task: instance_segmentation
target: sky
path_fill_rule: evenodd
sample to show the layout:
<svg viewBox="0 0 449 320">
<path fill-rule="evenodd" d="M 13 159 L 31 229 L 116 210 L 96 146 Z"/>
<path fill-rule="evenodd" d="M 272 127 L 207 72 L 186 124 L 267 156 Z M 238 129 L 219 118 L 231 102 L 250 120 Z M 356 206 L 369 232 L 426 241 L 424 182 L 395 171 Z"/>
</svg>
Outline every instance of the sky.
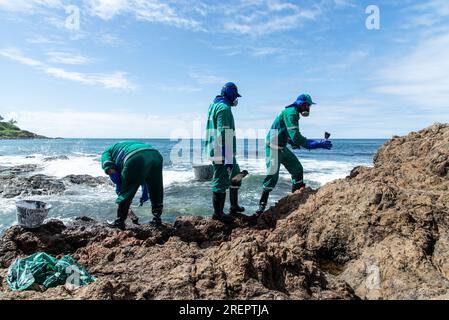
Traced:
<svg viewBox="0 0 449 320">
<path fill-rule="evenodd" d="M 156 138 L 201 137 L 209 105 L 227 80 L 235 82 L 242 96 L 237 107 L 233 109 L 238 138 L 263 137 L 278 113 L 303 93 L 309 93 L 315 101 L 310 117 L 299 120 L 303 136 L 320 139 L 325 131 L 331 132 L 333 138 L 387 138 L 418 130 L 437 122 L 449 122 L 449 1 L 445 0 L 376 0 L 366 1 L 344 0 L 231 0 L 227 1 L 151 0 L 0 0 L 0 116 L 17 120 L 20 127 L 46 136 L 71 138 Z"/>
</svg>

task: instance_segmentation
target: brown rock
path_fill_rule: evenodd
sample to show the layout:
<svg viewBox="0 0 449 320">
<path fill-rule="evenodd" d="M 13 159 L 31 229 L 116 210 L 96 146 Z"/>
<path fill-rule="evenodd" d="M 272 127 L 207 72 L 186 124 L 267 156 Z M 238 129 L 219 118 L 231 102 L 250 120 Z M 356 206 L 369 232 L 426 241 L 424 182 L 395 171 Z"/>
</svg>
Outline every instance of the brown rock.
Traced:
<svg viewBox="0 0 449 320">
<path fill-rule="evenodd" d="M 359 299 L 449 299 L 449 178 L 446 167 L 449 151 L 449 125 L 438 124 L 404 137 L 396 137 L 382 146 L 374 158 L 374 167 L 356 167 L 347 178 L 329 183 L 318 190 L 302 189 L 284 199 L 258 217 L 243 217 L 230 226 L 208 219 L 197 217 L 180 217 L 173 226 L 165 225 L 158 229 L 148 226 L 131 226 L 124 232 L 107 229 L 104 225 L 87 218 L 79 218 L 66 227 L 57 221 L 51 221 L 33 232 L 15 226 L 7 230 L 0 241 L 0 294 L 7 299 Z M 7 268 L 14 258 L 30 254 L 42 250 L 57 255 L 70 253 L 98 278 L 97 282 L 73 291 L 62 286 L 45 291 L 10 292 L 5 283 Z"/>
</svg>

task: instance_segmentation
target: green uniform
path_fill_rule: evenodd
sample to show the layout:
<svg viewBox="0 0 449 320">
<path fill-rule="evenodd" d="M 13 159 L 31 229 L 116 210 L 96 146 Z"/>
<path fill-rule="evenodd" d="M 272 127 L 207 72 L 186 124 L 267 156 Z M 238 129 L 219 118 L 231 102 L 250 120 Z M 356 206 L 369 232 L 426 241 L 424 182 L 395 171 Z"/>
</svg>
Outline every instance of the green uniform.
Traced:
<svg viewBox="0 0 449 320">
<path fill-rule="evenodd" d="M 150 145 L 138 142 L 129 141 L 116 143 L 105 150 L 102 155 L 102 167 L 105 172 L 112 168 L 121 173 L 121 186 L 116 203 L 120 205 L 122 202 L 131 203 L 139 187 L 144 184 L 146 185 L 153 208 L 162 206 L 163 202 L 163 179 L 162 175 L 163 163 L 163 159 L 160 153 Z"/>
<path fill-rule="evenodd" d="M 266 154 L 267 175 L 263 183 L 264 192 L 273 190 L 277 183 L 279 178 L 279 172 L 281 163 L 291 175 L 293 185 L 303 182 L 303 168 L 299 160 L 287 146 L 287 142 L 296 147 L 305 147 L 307 139 L 299 132 L 299 113 L 295 107 L 287 107 L 281 112 L 275 120 L 266 138 L 267 143 L 265 148 Z"/>
<path fill-rule="evenodd" d="M 226 193 L 226 190 L 231 186 L 231 178 L 241 172 L 235 158 L 236 152 L 235 124 L 230 105 L 229 107 L 225 102 L 214 102 L 209 106 L 206 128 L 206 140 L 205 138 L 207 156 L 212 160 L 214 173 L 213 180 L 213 192 Z M 225 164 L 233 164 L 232 172 L 225 167 Z"/>
</svg>

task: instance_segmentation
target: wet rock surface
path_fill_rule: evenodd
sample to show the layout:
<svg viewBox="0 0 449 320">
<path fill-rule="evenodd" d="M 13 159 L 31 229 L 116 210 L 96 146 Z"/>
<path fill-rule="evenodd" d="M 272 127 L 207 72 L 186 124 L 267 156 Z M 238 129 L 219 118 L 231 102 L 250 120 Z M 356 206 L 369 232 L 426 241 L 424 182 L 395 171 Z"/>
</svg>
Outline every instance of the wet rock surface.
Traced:
<svg viewBox="0 0 449 320">
<path fill-rule="evenodd" d="M 19 196 L 48 195 L 55 195 L 62 194 L 66 189 L 63 182 L 61 180 L 46 176 L 46 175 L 39 174 L 28 177 L 16 176 L 0 177 L 0 196 L 7 198 L 13 198 Z"/>
<path fill-rule="evenodd" d="M 51 221 L 33 232 L 15 226 L 7 230 L 0 240 L 0 291 L 5 299 L 292 299 L 449 299 L 449 175 L 446 168 L 449 157 L 449 125 L 435 125 L 424 130 L 391 140 L 381 147 L 374 158 L 374 167 L 356 167 L 347 178 L 334 181 L 317 190 L 303 189 L 283 199 L 260 216 L 246 217 L 230 227 L 214 220 L 197 217 L 180 217 L 174 224 L 156 228 L 149 226 L 129 226 L 125 232 L 108 229 L 102 224 L 88 218 L 80 218 L 66 226 L 59 221 Z M 16 257 L 28 255 L 37 251 L 45 251 L 54 255 L 71 254 L 98 278 L 97 282 L 73 291 L 60 287 L 41 292 L 31 291 L 16 293 L 9 290 L 5 282 L 7 268 Z"/>
<path fill-rule="evenodd" d="M 94 187 L 95 186 L 106 184 L 111 184 L 112 186 L 112 183 L 108 177 L 93 177 L 89 175 L 70 175 L 65 177 L 64 176 L 63 180 L 70 183 L 80 185 L 86 185 Z"/>
<path fill-rule="evenodd" d="M 89 175 L 70 175 L 63 178 L 62 179 L 45 175 L 38 173 L 43 168 L 36 164 L 28 164 L 11 167 L 0 167 L 0 197 L 8 198 L 12 198 L 20 196 L 47 195 L 61 195 L 67 188 L 67 183 L 79 185 L 85 185 L 91 187 L 107 184 L 111 184 L 108 177 L 93 177 Z"/>
<path fill-rule="evenodd" d="M 47 162 L 59 160 L 69 160 L 69 158 L 67 156 L 63 155 L 57 155 L 59 156 L 54 156 L 46 157 L 42 160 L 45 162 Z"/>
</svg>

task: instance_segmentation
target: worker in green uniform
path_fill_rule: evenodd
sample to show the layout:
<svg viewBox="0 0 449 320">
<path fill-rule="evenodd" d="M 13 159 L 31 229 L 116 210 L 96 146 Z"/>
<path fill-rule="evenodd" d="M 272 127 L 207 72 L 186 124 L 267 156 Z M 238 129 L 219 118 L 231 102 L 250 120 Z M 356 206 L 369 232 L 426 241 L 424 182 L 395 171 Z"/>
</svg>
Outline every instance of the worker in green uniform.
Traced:
<svg viewBox="0 0 449 320">
<path fill-rule="evenodd" d="M 281 163 L 291 175 L 292 187 L 292 193 L 306 186 L 303 180 L 303 168 L 300 162 L 293 152 L 287 147 L 287 143 L 291 145 L 293 149 L 298 149 L 302 147 L 309 150 L 322 148 L 328 150 L 332 148 L 332 144 L 330 140 L 311 140 L 301 135 L 299 128 L 299 123 L 300 115 L 304 117 L 308 117 L 310 113 L 310 108 L 314 103 L 310 95 L 306 94 L 301 94 L 294 103 L 286 107 L 277 117 L 273 123 L 271 128 L 267 135 L 265 149 L 267 173 L 263 183 L 263 192 L 259 202 L 259 208 L 256 213 L 260 214 L 265 210 L 268 200 L 269 194 L 275 187 L 279 178 L 279 172 Z"/>
<path fill-rule="evenodd" d="M 101 160 L 103 169 L 106 173 L 116 185 L 116 192 L 118 196 L 116 202 L 118 206 L 117 213 L 117 219 L 107 224 L 113 228 L 125 229 L 125 223 L 131 203 L 139 187 L 142 186 L 142 195 L 140 199 L 141 206 L 146 201 L 150 200 L 152 205 L 152 212 L 154 217 L 152 223 L 158 227 L 161 223 L 161 216 L 163 208 L 163 178 L 162 174 L 163 164 L 163 159 L 161 154 L 154 148 L 148 144 L 132 141 L 123 141 L 115 144 L 109 147 L 103 152 Z"/>
<path fill-rule="evenodd" d="M 240 168 L 236 161 L 236 148 L 235 125 L 231 107 L 237 106 L 240 95 L 237 87 L 234 83 L 230 82 L 225 84 L 221 91 L 221 95 L 217 96 L 209 107 L 207 119 L 205 144 L 207 156 L 212 160 L 213 168 L 213 184 L 212 188 L 213 194 L 213 206 L 214 210 L 213 219 L 219 220 L 225 223 L 232 223 L 235 217 L 246 209 L 238 205 L 238 191 L 241 183 L 232 178 L 240 173 Z M 224 214 L 223 210 L 226 196 L 226 192 L 230 187 L 230 210 L 229 215 Z"/>
</svg>

